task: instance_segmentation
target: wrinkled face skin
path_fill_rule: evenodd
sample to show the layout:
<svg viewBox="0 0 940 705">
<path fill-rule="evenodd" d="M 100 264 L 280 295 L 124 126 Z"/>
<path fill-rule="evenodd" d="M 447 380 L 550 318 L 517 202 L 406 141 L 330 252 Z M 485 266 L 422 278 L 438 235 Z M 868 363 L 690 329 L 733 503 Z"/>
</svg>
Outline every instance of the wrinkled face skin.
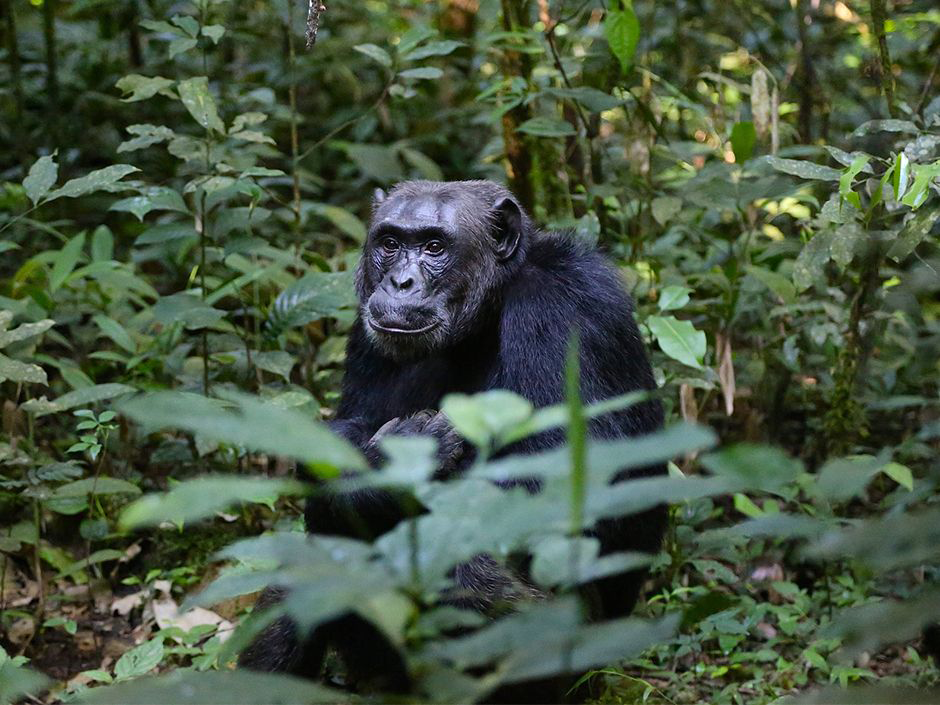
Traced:
<svg viewBox="0 0 940 705">
<path fill-rule="evenodd" d="M 426 192 L 395 192 L 378 204 L 365 246 L 357 282 L 361 306 L 361 317 L 366 333 L 379 350 L 393 359 L 413 359 L 427 355 L 457 341 L 470 331 L 488 294 L 501 278 L 501 266 L 506 258 L 506 246 L 498 223 L 502 205 L 473 198 L 463 191 L 438 190 Z M 519 242 L 515 234 L 511 250 Z"/>
</svg>

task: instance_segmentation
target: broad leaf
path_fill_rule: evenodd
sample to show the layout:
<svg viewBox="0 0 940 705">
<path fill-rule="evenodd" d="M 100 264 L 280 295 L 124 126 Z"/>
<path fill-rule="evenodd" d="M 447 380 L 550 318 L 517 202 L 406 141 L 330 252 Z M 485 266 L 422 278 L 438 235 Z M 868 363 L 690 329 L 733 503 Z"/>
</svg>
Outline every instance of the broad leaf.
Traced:
<svg viewBox="0 0 940 705">
<path fill-rule="evenodd" d="M 349 442 L 333 434 L 326 426 L 313 421 L 303 414 L 242 394 L 226 394 L 231 403 L 226 405 L 218 400 L 180 392 L 157 392 L 132 399 L 120 405 L 120 412 L 153 430 L 171 428 L 185 430 L 207 438 L 287 457 L 295 457 L 313 465 L 324 465 L 334 468 L 366 469 L 363 458 Z"/>
<path fill-rule="evenodd" d="M 32 165 L 27 176 L 24 180 L 22 185 L 32 203 L 36 205 L 49 191 L 56 181 L 58 174 L 58 167 L 52 156 L 43 156 Z"/>
<path fill-rule="evenodd" d="M 166 493 L 149 494 L 129 505 L 121 514 L 120 523 L 125 530 L 156 525 L 166 522 L 178 524 L 188 523 L 214 516 L 218 512 L 240 503 L 273 503 L 278 497 L 286 495 L 303 495 L 306 491 L 305 485 L 295 480 L 258 477 L 208 476 L 180 483 Z"/>
<path fill-rule="evenodd" d="M 685 364 L 698 369 L 702 367 L 704 357 L 706 350 L 706 334 L 702 331 L 696 330 L 691 322 L 677 319 L 672 316 L 650 316 L 645 323 L 656 338 L 661 349 L 669 356 Z"/>
<path fill-rule="evenodd" d="M 215 101 L 209 91 L 208 80 L 205 76 L 200 76 L 181 81 L 178 85 L 180 99 L 191 115 L 203 128 L 213 130 L 220 134 L 225 135 L 225 127 L 218 114 Z"/>
<path fill-rule="evenodd" d="M 62 197 L 75 198 L 102 190 L 114 190 L 119 181 L 130 174 L 140 171 L 137 167 L 125 164 L 117 164 L 91 172 L 85 176 L 68 181 L 60 188 L 48 194 L 43 202 L 48 202 Z"/>
<path fill-rule="evenodd" d="M 624 73 L 632 66 L 640 34 L 640 26 L 630 0 L 624 0 L 624 8 L 619 10 L 610 9 L 604 22 L 604 33 L 613 54 L 617 58 Z"/>
</svg>

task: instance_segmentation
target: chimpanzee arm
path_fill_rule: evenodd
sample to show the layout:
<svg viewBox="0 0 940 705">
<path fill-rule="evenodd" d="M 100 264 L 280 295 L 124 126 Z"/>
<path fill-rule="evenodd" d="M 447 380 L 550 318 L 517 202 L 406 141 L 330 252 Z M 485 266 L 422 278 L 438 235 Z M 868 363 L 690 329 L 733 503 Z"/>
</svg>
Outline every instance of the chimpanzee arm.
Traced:
<svg viewBox="0 0 940 705">
<path fill-rule="evenodd" d="M 500 386 L 516 391 L 539 407 L 563 402 L 566 352 L 573 329 L 578 332 L 580 387 L 583 402 L 590 403 L 641 390 L 655 390 L 655 384 L 640 332 L 632 315 L 632 304 L 615 272 L 597 255 L 577 257 L 577 267 L 563 267 L 564 262 L 573 260 L 564 252 L 572 246 L 565 242 L 546 240 L 530 256 L 533 262 L 507 294 L 502 326 Z M 657 552 L 666 522 L 666 507 L 657 507 L 641 514 L 600 521 L 590 533 L 600 541 L 602 554 L 622 551 Z M 594 617 L 610 618 L 627 614 L 632 609 L 645 576 L 645 571 L 633 571 L 596 581 L 584 589 Z M 650 433 L 662 427 L 662 411 L 658 401 L 650 400 L 591 421 L 588 430 L 594 439 L 613 439 Z M 512 453 L 533 453 L 563 444 L 564 433 L 557 430 L 532 436 L 506 450 Z M 614 482 L 664 472 L 664 466 L 621 471 L 614 478 Z"/>
<path fill-rule="evenodd" d="M 371 351 L 363 333 L 361 323 L 357 322 L 352 329 L 347 349 L 347 366 L 337 418 L 329 423 L 331 429 L 361 450 L 372 468 L 380 467 L 384 459 L 378 446 L 376 433 L 396 409 L 390 409 L 390 400 L 394 399 L 399 376 L 394 366 Z M 307 499 L 305 513 L 306 528 L 309 533 L 341 536 L 371 541 L 395 527 L 403 518 L 420 513 L 420 506 L 409 493 L 372 488 L 343 493 L 332 492 L 324 483 L 318 483 L 316 492 Z"/>
</svg>

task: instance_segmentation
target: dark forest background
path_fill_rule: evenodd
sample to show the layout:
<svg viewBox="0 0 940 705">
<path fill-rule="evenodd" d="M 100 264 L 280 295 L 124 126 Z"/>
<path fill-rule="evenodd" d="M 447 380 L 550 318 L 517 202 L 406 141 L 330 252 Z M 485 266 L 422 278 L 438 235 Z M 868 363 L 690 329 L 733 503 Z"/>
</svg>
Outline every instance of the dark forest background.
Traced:
<svg viewBox="0 0 940 705">
<path fill-rule="evenodd" d="M 352 608 L 374 622 L 403 653 L 416 680 L 415 701 L 466 702 L 532 676 L 585 671 L 591 698 L 613 703 L 767 703 L 789 695 L 807 702 L 936 702 L 940 606 L 940 368 L 940 10 L 932 0 L 533 0 L 333 1 L 320 11 L 316 42 L 305 49 L 307 4 L 296 0 L 0 0 L 0 702 L 344 702 L 342 664 L 332 666 L 325 685 L 229 671 L 235 655 L 267 617 L 249 611 L 256 591 L 268 583 L 290 584 L 299 596 L 286 610 L 311 625 Z M 430 479 L 433 449 L 421 438 L 399 442 L 388 467 L 368 479 L 433 498 L 432 511 L 375 543 L 303 541 L 300 513 L 306 471 L 327 479 L 363 460 L 319 424 L 334 411 L 355 302 L 351 282 L 374 190 L 405 179 L 493 179 L 508 184 L 540 224 L 597 244 L 620 265 L 650 347 L 669 422 L 661 435 L 580 452 L 584 424 L 571 423 L 566 453 L 540 459 L 550 490 L 538 498 L 493 491 L 486 478 L 527 468 L 483 462 L 445 491 Z M 579 530 L 610 512 L 639 511 L 664 499 L 672 501 L 670 530 L 634 619 L 584 624 L 572 588 L 595 572 L 645 560 L 633 555 L 602 562 Z M 455 562 L 477 553 L 533 553 L 533 577 L 557 596 L 493 621 L 435 603 Z M 486 454 L 517 437 L 588 413 L 575 398 L 564 408 L 536 412 L 518 397 L 496 393 L 444 403 L 454 425 Z M 609 498 L 604 475 L 625 458 L 632 464 L 670 460 L 670 478 L 638 482 Z"/>
</svg>

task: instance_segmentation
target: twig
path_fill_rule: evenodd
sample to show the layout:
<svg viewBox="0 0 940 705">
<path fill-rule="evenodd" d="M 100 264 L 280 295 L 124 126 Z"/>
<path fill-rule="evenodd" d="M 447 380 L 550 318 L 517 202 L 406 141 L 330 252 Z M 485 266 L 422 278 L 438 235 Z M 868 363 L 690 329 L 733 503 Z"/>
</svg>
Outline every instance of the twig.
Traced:
<svg viewBox="0 0 940 705">
<path fill-rule="evenodd" d="M 294 229 L 299 232 L 301 217 L 301 200 L 300 181 L 298 168 L 299 141 L 297 103 L 297 91 L 295 65 L 296 56 L 293 31 L 294 21 L 294 0 L 286 0 L 288 8 L 288 22 L 286 27 L 288 50 L 288 93 L 290 117 L 290 130 L 292 173 L 292 192 L 293 200 L 292 209 L 294 213 Z M 310 20 L 308 15 L 307 40 L 307 48 L 311 46 L 316 37 L 316 25 L 313 29 L 313 41 L 310 37 Z M 310 12 L 315 4 L 319 5 L 319 0 L 310 0 Z"/>
<path fill-rule="evenodd" d="M 886 38 L 885 27 L 886 12 L 884 0 L 870 0 L 870 5 L 873 23 L 873 30 L 878 42 L 880 58 L 880 69 L 879 76 L 881 87 L 886 99 L 889 114 L 892 118 L 897 116 L 897 109 L 895 103 L 895 87 L 890 56 Z"/>
<path fill-rule="evenodd" d="M 325 11 L 326 7 L 321 0 L 308 0 L 308 13 L 306 25 L 306 48 L 311 49 L 316 42 L 321 13 Z"/>
<path fill-rule="evenodd" d="M 308 149 L 298 156 L 298 161 L 302 161 L 329 140 L 348 127 L 358 122 L 378 108 L 387 96 L 393 81 L 390 79 L 377 99 L 371 105 L 358 115 L 345 121 L 317 141 Z"/>
</svg>

